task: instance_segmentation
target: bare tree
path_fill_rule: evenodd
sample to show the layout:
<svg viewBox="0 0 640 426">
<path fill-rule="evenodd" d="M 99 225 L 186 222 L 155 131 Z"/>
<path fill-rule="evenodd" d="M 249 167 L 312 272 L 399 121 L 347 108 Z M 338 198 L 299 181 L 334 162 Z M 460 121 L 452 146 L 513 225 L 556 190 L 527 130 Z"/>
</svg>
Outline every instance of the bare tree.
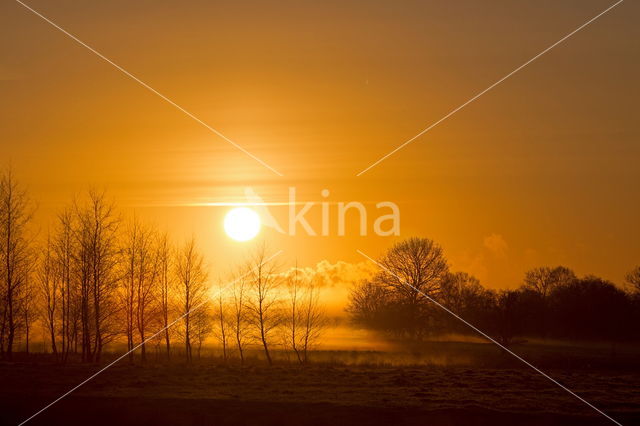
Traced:
<svg viewBox="0 0 640 426">
<path fill-rule="evenodd" d="M 21 287 L 25 285 L 28 275 L 32 255 L 29 238 L 27 234 L 27 225 L 33 213 L 26 192 L 15 179 L 11 170 L 7 170 L 0 177 L 0 283 L 2 287 L 2 317 L 0 327 L 0 352 L 10 360 L 12 357 L 16 335 L 21 320 L 19 309 L 19 297 L 21 293 Z"/>
<path fill-rule="evenodd" d="M 141 231 L 139 222 L 134 218 L 127 228 L 122 251 L 123 258 L 121 263 L 124 270 L 122 275 L 121 294 L 120 294 L 122 306 L 124 310 L 125 330 L 129 362 L 133 362 L 134 358 L 133 349 L 135 345 L 135 338 L 134 334 L 135 326 L 137 286 L 139 268 L 138 261 L 139 247 L 141 243 Z"/>
<path fill-rule="evenodd" d="M 326 314 L 320 303 L 320 286 L 316 283 L 310 282 L 305 290 L 305 294 L 302 300 L 303 303 L 301 312 L 302 316 L 302 329 L 301 342 L 302 358 L 302 363 L 307 363 L 309 350 L 317 343 L 322 333 L 326 326 L 327 322 Z"/>
<path fill-rule="evenodd" d="M 61 342 L 62 362 L 67 361 L 70 351 L 75 351 L 78 338 L 78 324 L 80 311 L 78 290 L 73 276 L 74 262 L 77 246 L 74 236 L 74 218 L 72 210 L 66 209 L 58 216 L 58 223 L 53 241 L 53 250 L 52 254 L 56 276 L 59 281 L 60 291 L 61 335 Z"/>
<path fill-rule="evenodd" d="M 303 359 L 300 351 L 298 347 L 298 342 L 300 338 L 300 331 L 302 319 L 301 306 L 303 304 L 302 297 L 302 284 L 298 274 L 297 262 L 293 274 L 289 274 L 286 279 L 287 295 L 288 295 L 286 313 L 283 319 L 283 323 L 285 331 L 285 345 L 290 346 L 296 356 L 298 362 L 302 363 Z"/>
<path fill-rule="evenodd" d="M 456 313 L 461 315 L 474 305 L 478 303 L 478 299 L 484 296 L 485 289 L 483 288 L 478 279 L 473 276 L 463 272 L 457 272 L 455 273 L 449 273 L 443 280 L 441 284 L 441 290 L 439 296 L 439 302 L 449 309 Z"/>
<path fill-rule="evenodd" d="M 278 293 L 280 282 L 280 278 L 276 271 L 276 265 L 268 258 L 266 249 L 264 246 L 255 253 L 250 265 L 250 275 L 251 296 L 248 301 L 248 307 L 250 314 L 250 319 L 257 333 L 257 337 L 264 350 L 265 356 L 269 365 L 273 364 L 269 346 L 270 336 L 272 332 L 280 324 L 280 316 L 279 307 L 280 301 Z"/>
<path fill-rule="evenodd" d="M 411 238 L 394 245 L 379 262 L 384 266 L 379 275 L 378 279 L 391 289 L 405 302 L 412 306 L 418 305 L 423 300 L 422 293 L 434 298 L 438 294 L 443 279 L 448 271 L 448 266 L 441 247 L 432 240 L 424 238 Z"/>
<path fill-rule="evenodd" d="M 448 273 L 441 285 L 441 290 L 437 301 L 453 312 L 473 323 L 481 323 L 486 320 L 486 312 L 494 307 L 494 303 L 496 295 L 482 286 L 478 279 L 473 276 L 463 272 Z M 440 315 L 436 317 L 438 323 L 443 331 L 447 330 L 453 332 L 467 333 L 468 329 L 466 325 L 444 311 L 440 311 Z"/>
<path fill-rule="evenodd" d="M 159 305 L 161 324 L 164 330 L 164 337 L 166 349 L 166 358 L 170 359 L 171 346 L 169 324 L 169 319 L 171 308 L 171 293 L 173 285 L 171 278 L 171 270 L 172 266 L 171 261 L 171 248 L 168 237 L 165 233 L 160 236 L 158 240 L 158 256 L 159 278 Z"/>
<path fill-rule="evenodd" d="M 141 237 L 138 253 L 138 273 L 136 291 L 136 323 L 141 343 L 146 341 L 146 334 L 154 305 L 155 291 L 160 273 L 159 253 L 155 245 L 156 241 L 156 236 L 154 231 L 148 228 L 144 228 Z M 146 345 L 143 344 L 141 348 L 141 358 L 143 362 L 146 361 Z"/>
<path fill-rule="evenodd" d="M 552 268 L 546 267 L 536 268 L 526 272 L 524 280 L 524 288 L 532 291 L 537 294 L 544 300 L 546 300 L 550 293 L 558 287 L 570 284 L 576 280 L 576 277 L 573 271 L 568 268 L 561 266 Z"/>
<path fill-rule="evenodd" d="M 296 264 L 293 273 L 287 277 L 288 302 L 284 322 L 287 337 L 285 341 L 287 346 L 291 347 L 299 363 L 303 364 L 308 362 L 308 354 L 311 347 L 317 342 L 326 323 L 326 317 L 320 305 L 320 287 L 312 280 L 300 275 Z"/>
<path fill-rule="evenodd" d="M 74 267 L 79 289 L 80 324 L 81 346 L 81 357 L 83 362 L 89 362 L 93 359 L 93 355 L 91 345 L 92 340 L 91 313 L 91 275 L 92 265 L 91 261 L 92 257 L 91 252 L 90 235 L 91 229 L 87 219 L 82 224 L 78 218 L 78 225 L 74 232 L 77 242 L 77 250 L 74 254 Z M 76 204 L 76 215 L 79 219 L 84 213 Z"/>
<path fill-rule="evenodd" d="M 38 266 L 38 270 L 37 277 L 39 284 L 40 293 L 43 301 L 42 317 L 49 334 L 51 349 L 56 360 L 58 360 L 58 354 L 57 341 L 58 335 L 57 324 L 60 294 L 59 293 L 59 282 L 56 275 L 55 265 L 52 253 L 52 243 L 49 235 Z"/>
<path fill-rule="evenodd" d="M 362 326 L 374 329 L 385 329 L 387 322 L 384 313 L 386 309 L 391 302 L 391 293 L 389 289 L 376 280 L 362 280 L 354 285 L 350 293 L 348 303 L 346 307 L 346 312 L 350 315 L 352 322 L 359 326 Z"/>
<path fill-rule="evenodd" d="M 30 350 L 30 341 L 32 325 L 37 321 L 37 296 L 32 279 L 32 271 L 28 271 L 26 276 L 24 285 L 20 287 L 19 291 L 20 293 L 20 310 L 22 318 L 20 326 L 24 329 L 25 345 L 25 352 L 28 354 Z"/>
<path fill-rule="evenodd" d="M 192 238 L 179 249 L 176 258 L 176 270 L 177 284 L 179 287 L 179 292 L 178 296 L 185 316 L 184 321 L 184 330 L 185 352 L 188 361 L 192 361 L 192 348 L 191 339 L 193 312 L 198 309 L 206 302 L 208 289 L 207 282 L 207 274 L 205 270 L 203 256 L 199 253 L 194 239 Z"/>
<path fill-rule="evenodd" d="M 632 290 L 634 294 L 640 295 L 640 266 L 638 266 L 626 275 L 625 279 L 628 285 L 629 284 L 630 285 Z"/>
<path fill-rule="evenodd" d="M 223 354 L 223 359 L 226 363 L 228 357 L 229 323 L 230 319 L 229 306 L 227 303 L 227 296 L 225 293 L 225 287 L 223 281 L 219 279 L 218 282 L 215 299 L 216 305 L 214 317 L 217 324 L 217 328 L 215 331 L 222 348 Z"/>
<path fill-rule="evenodd" d="M 433 332 L 433 320 L 437 314 L 428 298 L 437 298 L 441 291 L 442 285 L 448 273 L 448 266 L 441 247 L 432 240 L 424 238 L 410 238 L 394 245 L 379 261 L 382 266 L 381 271 L 371 279 L 364 282 L 353 289 L 348 310 L 355 321 L 361 324 L 413 339 L 422 339 L 425 335 Z"/>
<path fill-rule="evenodd" d="M 115 297 L 118 281 L 116 269 L 119 258 L 117 242 L 117 232 L 119 224 L 119 219 L 116 215 L 113 204 L 107 201 L 105 194 L 91 190 L 84 205 L 76 204 L 76 212 L 78 219 L 78 228 L 76 232 L 79 248 L 77 256 L 78 268 L 78 275 L 80 279 L 82 336 L 82 353 L 84 361 L 94 361 L 99 362 L 105 344 L 117 334 L 113 322 L 117 307 Z"/>
<path fill-rule="evenodd" d="M 244 349 L 248 336 L 247 324 L 248 320 L 247 315 L 247 281 L 245 277 L 245 272 L 241 270 L 238 274 L 238 278 L 234 279 L 232 283 L 231 308 L 231 312 L 230 328 L 233 334 L 241 363 L 244 364 Z"/>
<path fill-rule="evenodd" d="M 196 344 L 196 353 L 197 359 L 201 359 L 201 350 L 204 342 L 213 330 L 213 324 L 214 320 L 210 312 L 209 302 L 207 301 L 199 307 L 190 315 L 193 332 L 193 338 Z"/>
</svg>

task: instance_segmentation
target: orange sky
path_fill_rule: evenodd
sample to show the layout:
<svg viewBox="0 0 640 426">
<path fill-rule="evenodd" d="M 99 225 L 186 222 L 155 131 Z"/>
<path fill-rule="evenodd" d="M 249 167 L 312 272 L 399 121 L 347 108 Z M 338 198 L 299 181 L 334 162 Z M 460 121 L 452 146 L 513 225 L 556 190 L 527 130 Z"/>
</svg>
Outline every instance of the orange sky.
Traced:
<svg viewBox="0 0 640 426">
<path fill-rule="evenodd" d="M 242 201 L 244 187 L 250 186 L 268 202 L 285 202 L 289 185 L 296 187 L 301 200 L 319 200 L 322 188 L 332 191 L 328 201 L 395 202 L 401 207 L 401 237 L 423 235 L 441 242 L 453 267 L 474 273 L 489 287 L 516 287 L 527 268 L 544 264 L 566 264 L 581 274 L 594 273 L 619 282 L 625 273 L 640 262 L 640 191 L 638 98 L 640 6 L 627 1 L 366 174 L 356 178 L 359 171 L 612 4 L 604 1 L 527 1 L 293 2 L 84 2 L 32 0 L 28 4 L 283 173 L 280 178 L 19 5 L 10 1 L 0 4 L 0 160 L 10 161 L 39 204 L 37 220 L 43 227 L 74 193 L 90 185 L 106 186 L 125 212 L 136 211 L 181 238 L 195 232 L 213 264 L 225 267 L 247 248 L 223 235 L 221 223 L 227 207 L 193 207 L 197 203 Z M 283 248 L 289 261 L 311 266 L 322 260 L 360 262 L 357 247 L 376 257 L 398 238 L 359 237 L 355 226 L 347 237 L 289 237 L 265 229 L 262 235 L 274 249 Z M 285 207 L 273 207 L 272 213 L 285 223 Z"/>
</svg>

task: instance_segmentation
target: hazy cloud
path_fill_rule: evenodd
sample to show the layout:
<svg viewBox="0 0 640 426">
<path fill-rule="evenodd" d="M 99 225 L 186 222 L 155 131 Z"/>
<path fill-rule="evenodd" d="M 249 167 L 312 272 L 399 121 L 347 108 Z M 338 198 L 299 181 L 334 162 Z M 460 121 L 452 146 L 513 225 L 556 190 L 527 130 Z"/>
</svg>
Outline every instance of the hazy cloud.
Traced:
<svg viewBox="0 0 640 426">
<path fill-rule="evenodd" d="M 377 271 L 377 267 L 370 262 L 351 263 L 343 261 L 332 263 L 326 260 L 322 260 L 312 267 L 293 267 L 283 273 L 286 276 L 291 276 L 295 274 L 297 269 L 298 277 L 314 283 L 323 287 L 342 287 L 349 288 L 353 283 L 373 275 Z"/>
<path fill-rule="evenodd" d="M 483 246 L 487 249 L 497 257 L 502 258 L 506 257 L 509 248 L 507 243 L 502 235 L 493 233 L 492 234 L 484 238 Z"/>
</svg>

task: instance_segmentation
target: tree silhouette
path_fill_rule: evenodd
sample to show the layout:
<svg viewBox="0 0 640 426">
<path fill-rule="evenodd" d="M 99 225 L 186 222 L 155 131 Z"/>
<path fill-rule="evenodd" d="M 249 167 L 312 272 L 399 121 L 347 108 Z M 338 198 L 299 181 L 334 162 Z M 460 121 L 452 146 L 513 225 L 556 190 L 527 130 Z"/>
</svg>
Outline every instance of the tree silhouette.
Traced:
<svg viewBox="0 0 640 426">
<path fill-rule="evenodd" d="M 198 252 L 194 238 L 190 238 L 179 250 L 176 257 L 176 277 L 179 288 L 179 292 L 178 296 L 181 302 L 184 318 L 184 332 L 185 354 L 188 361 L 192 360 L 192 335 L 193 309 L 199 309 L 207 300 L 207 293 L 208 289 L 207 278 L 207 274 L 204 268 L 204 260 L 202 255 Z"/>
<path fill-rule="evenodd" d="M 264 245 L 255 252 L 249 268 L 250 268 L 249 281 L 251 289 L 251 293 L 248 302 L 248 306 L 250 314 L 250 319 L 257 334 L 258 339 L 263 348 L 267 361 L 271 366 L 273 363 L 270 348 L 270 337 L 272 333 L 279 325 L 281 320 L 280 307 L 280 301 L 278 296 L 278 292 L 280 285 L 280 278 L 276 272 L 276 266 L 273 261 L 270 261 Z"/>
<path fill-rule="evenodd" d="M 640 265 L 628 273 L 625 278 L 627 284 L 631 286 L 631 290 L 635 295 L 640 295 Z"/>
<path fill-rule="evenodd" d="M 28 276 L 33 258 L 30 238 L 27 232 L 27 225 L 32 215 L 32 209 L 26 191 L 19 185 L 10 169 L 0 175 L 0 271 L 1 275 L 2 317 L 0 327 L 0 353 L 8 359 L 12 359 L 16 335 L 21 323 L 20 303 L 24 293 L 24 288 L 27 284 Z"/>
<path fill-rule="evenodd" d="M 558 266 L 553 268 L 545 267 L 536 268 L 526 272 L 523 287 L 537 293 L 544 301 L 552 291 L 558 287 L 570 284 L 576 280 L 576 277 L 573 271 L 568 268 L 562 266 Z"/>
<path fill-rule="evenodd" d="M 448 273 L 448 266 L 441 247 L 433 241 L 425 238 L 410 238 L 394 245 L 380 258 L 381 271 L 370 280 L 362 283 L 352 294 L 348 309 L 356 321 L 362 321 L 393 333 L 420 339 L 426 334 L 433 332 L 433 321 L 438 314 L 429 298 L 438 298 L 442 284 Z"/>
</svg>

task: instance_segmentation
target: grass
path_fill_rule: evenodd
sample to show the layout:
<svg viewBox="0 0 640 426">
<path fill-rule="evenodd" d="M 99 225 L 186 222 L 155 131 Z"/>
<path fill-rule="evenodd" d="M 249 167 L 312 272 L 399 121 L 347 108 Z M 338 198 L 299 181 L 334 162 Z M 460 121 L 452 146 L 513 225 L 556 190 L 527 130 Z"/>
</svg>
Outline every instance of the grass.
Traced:
<svg viewBox="0 0 640 426">
<path fill-rule="evenodd" d="M 66 413 L 82 413 L 87 406 L 102 411 L 108 400 L 113 407 L 99 414 L 121 425 L 140 416 L 154 416 L 170 407 L 183 413 L 185 423 L 200 424 L 200 420 L 216 416 L 219 424 L 238 424 L 236 416 L 246 416 L 246 425 L 258 419 L 283 424 L 296 417 L 298 424 L 332 424 L 367 419 L 371 425 L 389 417 L 410 424 L 468 424 L 469 419 L 485 418 L 489 424 L 513 424 L 514 420 L 526 424 L 606 424 L 603 417 L 549 381 L 491 345 L 480 343 L 431 342 L 394 352 L 358 351 L 313 351 L 310 365 L 300 366 L 283 352 L 275 352 L 276 364 L 268 367 L 257 350 L 250 351 L 248 363 L 242 366 L 235 362 L 224 363 L 213 349 L 209 348 L 204 357 L 189 365 L 178 359 L 168 364 L 152 355 L 148 364 L 130 364 L 125 360 L 101 374 L 42 417 L 43 424 L 56 421 Z M 603 410 L 628 424 L 640 421 L 640 377 L 639 348 L 621 345 L 614 354 L 606 344 L 580 344 L 568 342 L 530 342 L 513 348 L 558 380 Z M 18 358 L 17 362 L 0 364 L 1 387 L 0 392 L 0 423 L 9 424 L 37 410 L 96 371 L 99 366 L 82 364 L 57 365 L 42 355 Z M 311 421 L 305 413 L 324 419 L 326 423 Z M 171 418 L 168 414 L 157 419 L 161 424 Z M 84 417 L 78 414 L 78 425 Z"/>
</svg>

